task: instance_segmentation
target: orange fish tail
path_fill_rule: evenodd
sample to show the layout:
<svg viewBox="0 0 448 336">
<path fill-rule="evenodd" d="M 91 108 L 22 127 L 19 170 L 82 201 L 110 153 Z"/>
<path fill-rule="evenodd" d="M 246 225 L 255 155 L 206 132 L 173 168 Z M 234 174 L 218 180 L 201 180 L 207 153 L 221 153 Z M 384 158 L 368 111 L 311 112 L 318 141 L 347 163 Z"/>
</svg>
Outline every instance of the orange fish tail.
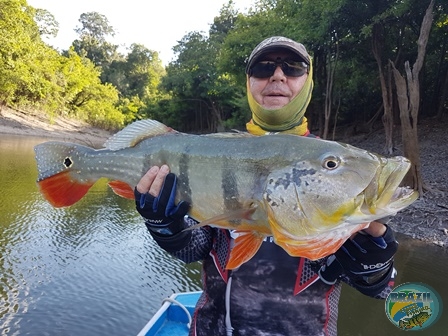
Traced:
<svg viewBox="0 0 448 336">
<path fill-rule="evenodd" d="M 63 207 L 72 205 L 80 200 L 88 191 L 95 182 L 87 181 L 82 183 L 71 178 L 69 171 L 64 171 L 37 182 L 41 192 L 47 201 L 55 207 Z"/>
</svg>

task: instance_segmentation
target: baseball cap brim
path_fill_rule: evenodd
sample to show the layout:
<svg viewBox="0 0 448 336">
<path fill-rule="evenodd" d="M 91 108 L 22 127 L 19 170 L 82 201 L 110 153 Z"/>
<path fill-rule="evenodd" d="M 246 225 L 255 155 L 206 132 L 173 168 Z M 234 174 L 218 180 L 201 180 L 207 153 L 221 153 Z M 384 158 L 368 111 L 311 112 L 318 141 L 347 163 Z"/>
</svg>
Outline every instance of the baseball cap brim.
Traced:
<svg viewBox="0 0 448 336">
<path fill-rule="evenodd" d="M 279 36 L 274 36 L 266 39 L 256 46 L 249 57 L 248 62 L 246 68 L 246 74 L 249 74 L 249 71 L 254 64 L 263 56 L 271 52 L 281 50 L 288 50 L 293 52 L 307 64 L 310 65 L 310 57 L 305 47 L 300 43 L 294 41 L 288 38 Z"/>
</svg>

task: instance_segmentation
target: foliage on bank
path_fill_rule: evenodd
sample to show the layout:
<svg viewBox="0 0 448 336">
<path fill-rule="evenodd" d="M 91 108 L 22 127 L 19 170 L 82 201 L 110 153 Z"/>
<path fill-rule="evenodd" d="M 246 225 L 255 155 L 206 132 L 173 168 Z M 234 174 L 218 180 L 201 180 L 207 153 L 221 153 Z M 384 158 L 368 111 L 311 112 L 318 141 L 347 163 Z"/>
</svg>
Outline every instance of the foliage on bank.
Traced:
<svg viewBox="0 0 448 336">
<path fill-rule="evenodd" d="M 260 0 L 246 13 L 238 12 L 231 1 L 224 5 L 213 21 L 208 32 L 188 32 L 174 48 L 175 59 L 164 68 L 156 52 L 138 44 L 131 44 L 126 54 L 120 53 L 118 46 L 108 41 L 115 33 L 105 16 L 95 12 L 83 13 L 79 19 L 78 36 L 69 50 L 59 51 L 45 43 L 45 38 L 57 33 L 58 24 L 54 16 L 44 9 L 33 8 L 24 0 L 1 0 L 0 8 L 0 104 L 24 107 L 28 106 L 54 115 L 58 114 L 82 118 L 94 125 L 115 130 L 137 119 L 155 118 L 179 130 L 193 132 L 210 132 L 232 128 L 242 129 L 250 116 L 245 95 L 245 62 L 253 47 L 264 38 L 274 35 L 288 36 L 305 44 L 313 58 L 315 87 L 308 115 L 312 129 L 322 132 L 327 126 L 352 125 L 354 130 L 371 130 L 375 120 L 379 120 L 382 109 L 382 95 L 378 69 L 386 73 L 391 61 L 403 74 L 405 61 L 415 61 L 420 26 L 429 1 L 409 0 Z M 437 0 L 434 9 L 434 17 L 421 76 L 421 116 L 441 118 L 447 114 L 448 70 L 448 0 Z M 399 124 L 397 103 L 393 108 L 395 120 Z M 395 88 L 390 81 L 390 95 L 395 95 Z"/>
</svg>

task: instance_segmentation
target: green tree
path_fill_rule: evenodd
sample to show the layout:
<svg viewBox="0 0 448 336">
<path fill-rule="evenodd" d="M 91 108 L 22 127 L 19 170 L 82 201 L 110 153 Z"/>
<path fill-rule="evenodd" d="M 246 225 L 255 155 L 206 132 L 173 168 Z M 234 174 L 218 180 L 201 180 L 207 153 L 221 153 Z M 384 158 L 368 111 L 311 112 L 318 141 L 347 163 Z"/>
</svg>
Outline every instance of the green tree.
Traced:
<svg viewBox="0 0 448 336">
<path fill-rule="evenodd" d="M 448 111 L 448 0 L 436 2 L 434 8 L 434 23 L 431 29 L 431 33 L 428 42 L 426 59 L 425 63 L 428 65 L 423 68 L 425 74 L 421 77 L 422 85 L 421 83 L 422 94 L 421 111 L 423 116 L 435 117 L 440 121 L 447 115 Z"/>
<path fill-rule="evenodd" d="M 104 42 L 108 36 L 114 36 L 115 34 L 114 28 L 111 26 L 106 16 L 103 15 L 97 12 L 90 12 L 81 14 L 79 21 L 81 23 L 81 27 L 78 27 L 74 30 L 82 37 L 87 36 L 100 42 Z"/>
<path fill-rule="evenodd" d="M 234 77 L 226 71 L 219 70 L 217 64 L 224 37 L 231 28 L 233 18 L 232 13 L 224 8 L 220 17 L 216 17 L 210 32 L 210 37 L 198 32 L 192 32 L 184 36 L 177 46 L 173 48 L 178 58 L 167 67 L 167 74 L 162 81 L 162 86 L 170 95 L 173 101 L 169 105 L 170 110 L 174 109 L 178 111 L 176 120 L 171 120 L 172 123 L 176 123 L 180 129 L 187 131 L 212 132 L 218 130 L 223 130 L 226 125 L 223 121 L 233 118 L 241 89 L 236 84 Z"/>
<path fill-rule="evenodd" d="M 57 23 L 48 11 L 32 8 L 23 0 L 8 0 L 0 2 L 0 104 L 19 107 L 26 111 L 30 106 L 34 111 L 39 110 L 50 117 L 56 114 L 64 114 L 84 119 L 95 125 L 107 128 L 118 128 L 124 125 L 124 114 L 117 108 L 118 98 L 118 91 L 111 84 L 103 85 L 100 80 L 100 71 L 92 61 L 74 52 L 73 48 L 61 54 L 43 42 L 41 36 L 56 33 Z"/>
<path fill-rule="evenodd" d="M 49 113 L 53 113 L 60 106 L 57 100 L 60 89 L 58 85 L 58 74 L 59 56 L 57 52 L 43 43 L 40 37 L 41 30 L 34 20 L 37 12 L 31 7 L 27 6 L 25 1 L 11 0 L 1 2 L 0 11 L 0 30 L 2 30 L 0 48 L 0 96 L 4 104 L 19 106 L 26 105 L 45 108 Z"/>
<path fill-rule="evenodd" d="M 76 39 L 72 44 L 75 50 L 79 55 L 84 56 L 91 60 L 96 66 L 106 67 L 116 58 L 120 57 L 117 51 L 118 50 L 118 46 L 108 42 L 106 38 L 115 36 L 114 28 L 109 23 L 108 19 L 103 15 L 97 12 L 82 13 L 79 20 L 82 25 L 74 30 L 79 34 L 79 39 Z"/>
<path fill-rule="evenodd" d="M 71 48 L 68 52 L 68 56 L 61 61 L 61 74 L 63 79 L 61 96 L 63 97 L 64 104 L 71 115 L 88 121 L 94 125 L 110 129 L 118 128 L 124 125 L 124 116 L 115 106 L 118 102 L 118 92 L 116 88 L 109 84 L 103 85 L 100 80 L 100 72 L 90 60 L 80 56 Z"/>
<path fill-rule="evenodd" d="M 127 90 L 124 92 L 126 96 L 137 96 L 142 100 L 157 94 L 158 86 L 160 84 L 161 78 L 165 73 L 165 69 L 163 68 L 162 63 L 158 55 L 158 52 L 150 50 L 141 44 L 131 44 L 130 51 L 126 57 L 126 64 Z"/>
<path fill-rule="evenodd" d="M 199 32 L 191 32 L 183 37 L 179 44 L 174 47 L 173 50 L 177 56 L 176 60 L 168 65 L 166 69 L 167 74 L 162 80 L 162 87 L 165 91 L 169 92 L 178 107 L 179 112 L 176 119 L 171 121 L 170 125 L 179 129 L 187 131 L 198 129 L 208 130 L 217 127 L 217 122 L 211 115 L 212 107 L 210 103 L 211 97 L 207 93 L 212 80 L 212 76 L 215 71 L 212 66 L 213 60 L 216 56 L 211 49 L 206 36 Z M 207 125 L 202 127 L 202 122 Z"/>
<path fill-rule="evenodd" d="M 101 77 L 103 81 L 113 84 L 118 90 L 120 94 L 120 107 L 126 116 L 125 123 L 128 123 L 134 120 L 142 118 L 144 116 L 146 108 L 158 103 L 159 92 L 158 88 L 162 77 L 166 73 L 159 58 L 158 53 L 147 48 L 140 44 L 132 44 L 129 52 L 125 58 L 113 61 L 107 69 L 103 70 Z"/>
<path fill-rule="evenodd" d="M 39 28 L 39 32 L 41 37 L 56 37 L 58 33 L 59 29 L 59 24 L 57 20 L 55 19 L 54 15 L 49 12 L 48 10 L 42 9 L 36 9 L 35 17 L 34 18 Z"/>
<path fill-rule="evenodd" d="M 0 3 L 0 99 L 1 105 L 12 104 L 20 98 L 16 96 L 16 92 L 25 86 L 31 75 L 28 66 L 31 62 L 30 56 L 30 52 L 33 48 L 33 44 L 39 39 L 39 33 L 38 28 L 33 19 L 34 14 L 34 10 L 27 6 L 26 0 L 5 0 Z"/>
</svg>

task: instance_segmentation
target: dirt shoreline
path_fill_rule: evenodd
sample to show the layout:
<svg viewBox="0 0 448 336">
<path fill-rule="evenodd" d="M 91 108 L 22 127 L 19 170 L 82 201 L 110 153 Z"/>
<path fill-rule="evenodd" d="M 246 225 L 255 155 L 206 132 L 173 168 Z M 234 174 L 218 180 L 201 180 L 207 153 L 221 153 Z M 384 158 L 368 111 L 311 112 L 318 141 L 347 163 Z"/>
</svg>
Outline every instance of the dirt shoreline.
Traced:
<svg viewBox="0 0 448 336">
<path fill-rule="evenodd" d="M 95 148 L 99 148 L 103 146 L 103 142 L 113 134 L 105 130 L 93 127 L 86 123 L 78 120 L 60 117 L 52 119 L 44 117 L 40 115 L 32 115 L 16 110 L 3 107 L 0 111 L 0 134 L 5 134 L 40 137 L 52 139 L 57 139 L 84 144 Z"/>
<path fill-rule="evenodd" d="M 440 246 L 445 250 L 448 245 L 448 170 L 444 158 L 448 156 L 446 129 L 448 125 L 435 122 L 426 122 L 419 126 L 419 138 L 423 177 L 426 185 L 434 191 L 426 193 L 413 204 L 393 217 L 389 224 L 396 231 L 412 238 Z M 53 120 L 46 119 L 41 116 L 31 116 L 22 112 L 3 108 L 0 112 L 0 134 L 7 134 L 40 137 L 80 143 L 96 148 L 101 148 L 103 143 L 112 133 L 91 126 L 83 122 L 71 119 L 58 117 Z M 358 147 L 366 149 L 374 152 L 381 153 L 384 142 L 384 137 L 381 130 L 368 135 L 360 135 L 340 140 Z M 400 155 L 401 142 L 397 133 L 396 145 L 397 149 L 397 155 Z"/>
</svg>

